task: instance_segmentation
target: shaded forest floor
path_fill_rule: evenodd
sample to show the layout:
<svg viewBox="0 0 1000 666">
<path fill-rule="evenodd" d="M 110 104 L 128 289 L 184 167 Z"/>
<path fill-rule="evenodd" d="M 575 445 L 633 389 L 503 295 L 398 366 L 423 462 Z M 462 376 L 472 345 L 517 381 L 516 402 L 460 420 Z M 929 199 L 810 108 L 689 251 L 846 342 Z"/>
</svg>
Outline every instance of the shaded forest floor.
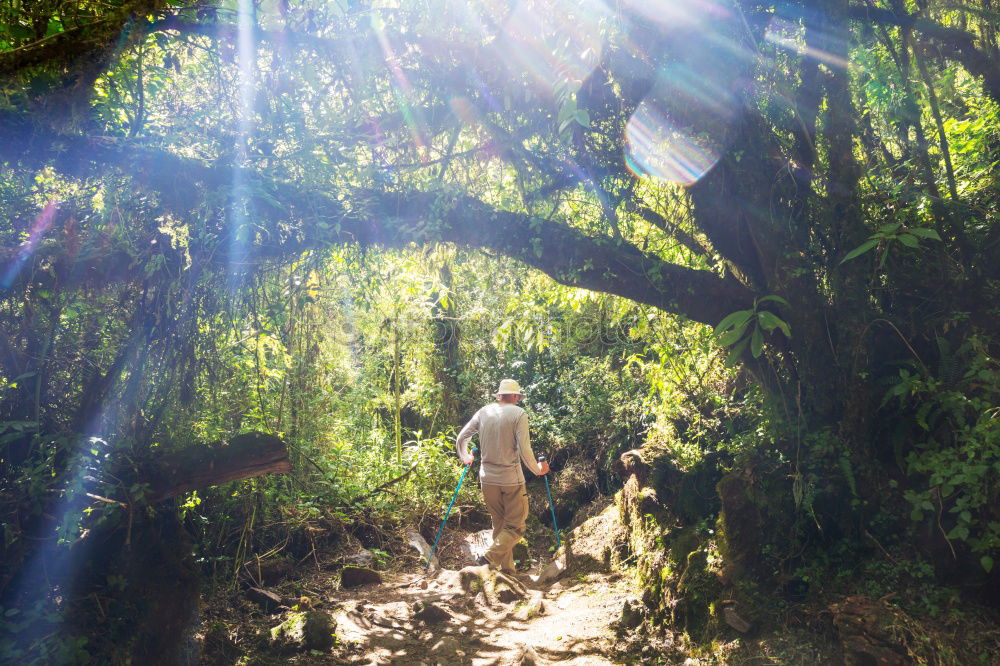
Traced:
<svg viewBox="0 0 1000 666">
<path fill-rule="evenodd" d="M 583 513 L 592 517 L 567 536 L 571 542 L 568 568 L 565 548 L 554 561 L 543 545 L 553 538 L 551 532 L 527 535 L 541 553 L 522 552 L 521 571 L 514 577 L 495 576 L 485 567 L 474 566 L 474 557 L 484 550 L 490 531 L 458 529 L 450 525 L 439 545 L 440 567 L 427 572 L 415 549 L 376 561 L 357 543 L 350 553 L 331 553 L 328 560 L 317 554 L 281 581 L 265 566 L 259 580 L 275 598 L 273 604 L 240 590 L 207 598 L 199 633 L 201 664 L 471 664 L 623 664 L 618 651 L 621 636 L 616 631 L 625 601 L 634 593 L 634 584 L 627 572 L 613 571 L 604 563 L 603 552 L 617 537 L 609 532 L 618 530 L 615 507 L 604 499 Z M 284 636 L 275 628 L 305 621 L 312 610 L 330 616 L 336 639 L 331 647 L 307 646 L 306 636 Z M 348 579 L 343 567 L 382 564 L 378 582 Z"/>
<path fill-rule="evenodd" d="M 484 567 L 474 566 L 474 558 L 486 547 L 489 531 L 449 527 L 439 546 L 441 568 L 426 571 L 416 549 L 378 558 L 355 542 L 349 550 L 313 556 L 292 570 L 263 562 L 257 580 L 272 594 L 272 602 L 241 590 L 208 597 L 190 663 L 264 666 L 274 664 L 460 664 L 472 666 L 550 664 L 686 663 L 679 649 L 636 634 L 623 619 L 623 608 L 636 602 L 636 583 L 628 568 L 615 570 L 609 564 L 609 551 L 625 537 L 614 504 L 603 498 L 583 510 L 564 537 L 564 548 L 554 557 L 545 549 L 552 537 L 551 530 L 537 529 L 527 537 L 537 552 L 521 551 L 522 569 L 515 578 L 495 577 Z M 314 612 L 330 620 L 335 639 L 331 646 L 308 645 L 308 617 Z M 347 575 L 369 568 L 361 565 L 381 566 L 377 583 Z M 687 664 L 706 664 L 713 660 L 690 658 Z M 811 649 L 812 662 L 819 655 Z"/>
<path fill-rule="evenodd" d="M 366 665 L 395 664 L 495 665 L 568 664 L 675 664 L 687 666 L 731 665 L 846 664 L 844 647 L 858 635 L 818 629 L 802 618 L 830 614 L 829 599 L 799 606 L 772 631 L 739 635 L 700 646 L 689 643 L 681 632 L 666 628 L 651 637 L 638 617 L 642 590 L 629 566 L 611 567 L 612 553 L 623 546 L 628 534 L 619 521 L 617 506 L 607 497 L 581 509 L 555 558 L 548 550 L 553 532 L 536 524 L 526 537 L 533 550 L 520 551 L 522 570 L 514 577 L 498 576 L 472 563 L 490 540 L 481 523 L 449 525 L 439 545 L 440 567 L 427 571 L 416 548 L 408 546 L 404 535 L 386 550 L 365 548 L 354 538 L 340 540 L 328 552 L 314 551 L 305 561 L 262 560 L 248 584 L 268 593 L 265 597 L 247 587 L 206 595 L 199 628 L 190 646 L 188 664 L 258 666 L 285 664 L 337 664 Z M 887 664 L 925 663 L 886 649 Z M 892 618 L 877 609 L 873 614 L 888 622 Z M 933 624 L 919 628 L 924 641 Z M 960 663 L 949 658 L 926 663 Z"/>
<path fill-rule="evenodd" d="M 343 646 L 335 652 L 343 663 L 362 664 L 407 663 L 448 663 L 473 665 L 538 663 L 595 664 L 617 663 L 604 656 L 613 652 L 615 637 L 614 627 L 629 589 L 628 581 L 620 575 L 609 577 L 598 574 L 568 578 L 530 590 L 524 598 L 508 598 L 492 605 L 482 595 L 468 596 L 462 587 L 457 570 L 442 569 L 434 576 L 414 578 L 412 573 L 387 576 L 382 586 L 345 591 L 336 596 L 337 635 Z M 328 663 L 323 657 L 312 656 L 298 660 L 302 663 Z"/>
</svg>

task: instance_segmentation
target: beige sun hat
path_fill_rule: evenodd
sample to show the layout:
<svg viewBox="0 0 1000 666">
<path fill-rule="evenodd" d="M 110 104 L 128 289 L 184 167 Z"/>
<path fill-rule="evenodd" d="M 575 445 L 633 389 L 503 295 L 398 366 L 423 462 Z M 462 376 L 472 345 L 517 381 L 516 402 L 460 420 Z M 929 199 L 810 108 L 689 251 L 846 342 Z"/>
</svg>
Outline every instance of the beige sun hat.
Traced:
<svg viewBox="0 0 1000 666">
<path fill-rule="evenodd" d="M 497 396 L 505 394 L 517 394 L 523 397 L 525 395 L 521 390 L 517 381 L 513 379 L 503 379 L 500 383 L 499 388 L 496 394 Z"/>
</svg>

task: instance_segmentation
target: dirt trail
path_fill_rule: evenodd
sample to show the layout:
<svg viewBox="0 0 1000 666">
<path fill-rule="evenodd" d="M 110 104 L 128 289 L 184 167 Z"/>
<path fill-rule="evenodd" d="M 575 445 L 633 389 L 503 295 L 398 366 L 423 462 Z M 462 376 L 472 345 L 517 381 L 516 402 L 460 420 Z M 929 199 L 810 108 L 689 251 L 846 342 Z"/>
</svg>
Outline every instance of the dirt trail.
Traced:
<svg viewBox="0 0 1000 666">
<path fill-rule="evenodd" d="M 378 666 L 387 664 L 464 666 L 553 664 L 588 665 L 635 663 L 718 664 L 842 664 L 847 640 L 885 641 L 883 634 L 848 634 L 846 638 L 799 623 L 749 638 L 738 633 L 712 643 L 710 654 L 701 646 L 689 644 L 679 632 L 647 636 L 639 629 L 621 632 L 620 625 L 637 626 L 641 620 L 633 574 L 610 566 L 627 555 L 626 536 L 614 504 L 605 498 L 582 510 L 577 527 L 564 537 L 564 546 L 554 561 L 564 565 L 556 572 L 550 557 L 536 557 L 535 570 L 510 578 L 471 564 L 488 539 L 483 532 L 466 532 L 450 526 L 439 548 L 443 568 L 426 572 L 421 556 L 396 551 L 392 560 L 399 568 L 379 572 L 355 566 L 350 576 L 346 563 L 376 566 L 375 555 L 356 543 L 315 561 L 316 569 L 306 576 L 274 578 L 261 569 L 256 578 L 271 585 L 266 597 L 253 598 L 253 587 L 218 597 L 206 607 L 189 664 L 208 666 L 261 666 L 339 664 Z M 867 600 L 851 596 L 841 606 L 851 609 L 849 627 L 882 627 L 863 618 L 885 617 L 884 600 L 868 600 L 876 610 L 859 612 Z M 797 611 L 806 619 L 830 613 L 830 605 L 823 602 Z M 531 545 L 540 549 L 549 533 L 532 535 Z M 887 626 L 915 626 L 905 618 Z M 298 635 L 282 628 L 302 625 Z M 899 653 L 898 640 L 886 644 Z M 306 628 L 314 623 L 311 644 Z"/>
<path fill-rule="evenodd" d="M 610 657 L 615 641 L 615 629 L 624 601 L 632 592 L 630 579 L 608 567 L 612 547 L 622 539 L 615 506 L 604 503 L 591 507 L 591 518 L 565 536 L 566 544 L 556 557 L 554 566 L 547 557 L 537 564 L 535 572 L 517 574 L 515 581 L 494 576 L 486 567 L 468 566 L 486 544 L 488 532 L 469 534 L 454 533 L 442 551 L 445 568 L 429 572 L 420 569 L 385 575 L 383 584 L 338 591 L 334 596 L 338 610 L 334 614 L 343 662 L 355 664 L 466 664 L 473 666 L 524 664 L 616 664 Z"/>
<path fill-rule="evenodd" d="M 463 589 L 459 571 L 444 569 L 427 576 L 405 572 L 387 577 L 382 585 L 337 592 L 337 634 L 345 649 L 341 656 L 346 663 L 363 664 L 417 663 L 467 664 L 481 666 L 492 664 L 613 664 L 608 655 L 615 638 L 613 624 L 617 621 L 630 586 L 623 576 L 594 573 L 576 576 L 570 571 L 552 585 L 529 586 L 526 597 L 489 604 L 482 591 L 472 596 Z M 526 576 L 520 578 L 531 585 Z"/>
<path fill-rule="evenodd" d="M 415 551 L 394 561 L 409 563 L 391 571 L 360 570 L 366 576 L 382 580 L 345 588 L 342 563 L 372 556 L 371 552 L 342 553 L 307 576 L 272 583 L 266 598 L 252 596 L 254 588 L 215 600 L 202 617 L 200 663 L 210 665 L 252 664 L 256 666 L 276 666 L 280 664 L 428 664 L 460 665 L 599 664 L 622 663 L 611 657 L 616 641 L 615 629 L 626 597 L 634 593 L 630 577 L 609 567 L 614 549 L 622 543 L 623 535 L 616 508 L 606 499 L 581 511 L 577 528 L 563 535 L 563 547 L 555 556 L 536 556 L 534 569 L 509 577 L 473 563 L 490 540 L 488 531 L 468 532 L 450 526 L 440 544 L 441 568 L 427 571 Z M 303 627 L 318 617 L 325 629 L 319 630 L 321 649 L 310 649 L 305 629 L 289 641 L 287 628 L 304 621 Z M 548 530 L 529 539 L 537 550 L 553 535 Z M 329 647 L 330 631 L 335 635 L 335 643 Z"/>
<path fill-rule="evenodd" d="M 609 566 L 623 550 L 624 536 L 616 507 L 606 498 L 579 511 L 576 528 L 563 535 L 563 546 L 555 557 L 535 555 L 533 569 L 509 577 L 473 563 L 490 541 L 489 531 L 469 532 L 450 526 L 440 543 L 441 568 L 427 571 L 416 551 L 394 557 L 397 568 L 376 573 L 367 567 L 375 563 L 374 554 L 356 545 L 357 552 L 330 553 L 332 560 L 315 559 L 316 569 L 305 576 L 269 575 L 263 566 L 257 568 L 252 587 L 217 598 L 205 607 L 197 637 L 199 655 L 188 662 L 210 666 L 302 664 L 382 665 L 387 664 L 436 664 L 469 666 L 551 664 L 622 664 L 613 655 L 617 641 L 616 630 L 626 598 L 635 594 L 632 577 Z M 542 549 L 552 533 L 548 530 L 529 539 L 535 549 Z M 353 568 L 349 584 L 347 563 L 361 565 Z"/>
</svg>

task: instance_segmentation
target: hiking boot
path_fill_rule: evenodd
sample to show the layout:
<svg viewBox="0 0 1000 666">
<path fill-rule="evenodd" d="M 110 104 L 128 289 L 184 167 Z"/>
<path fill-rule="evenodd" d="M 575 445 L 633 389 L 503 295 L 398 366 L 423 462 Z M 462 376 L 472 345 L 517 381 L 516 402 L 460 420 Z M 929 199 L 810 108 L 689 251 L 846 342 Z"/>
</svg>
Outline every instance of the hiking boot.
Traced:
<svg viewBox="0 0 1000 666">
<path fill-rule="evenodd" d="M 484 556 L 486 555 L 479 555 L 475 561 L 476 565 L 481 566 L 487 566 L 491 569 L 495 569 L 494 565 Z"/>
</svg>

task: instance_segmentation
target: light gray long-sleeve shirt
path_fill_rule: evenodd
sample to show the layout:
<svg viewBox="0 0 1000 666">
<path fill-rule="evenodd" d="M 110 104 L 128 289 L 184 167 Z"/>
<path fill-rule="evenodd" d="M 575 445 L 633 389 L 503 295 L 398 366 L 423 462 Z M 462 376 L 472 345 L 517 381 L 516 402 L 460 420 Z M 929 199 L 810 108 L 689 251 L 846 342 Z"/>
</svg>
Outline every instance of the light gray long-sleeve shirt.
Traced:
<svg viewBox="0 0 1000 666">
<path fill-rule="evenodd" d="M 512 486 L 524 483 L 524 477 L 521 467 L 521 462 L 536 474 L 540 473 L 541 467 L 536 460 L 530 445 L 527 412 L 516 404 L 498 402 L 482 407 L 462 429 L 456 440 L 456 446 L 460 459 L 467 454 L 467 443 L 474 434 L 479 433 L 479 446 L 482 462 L 480 470 L 481 483 L 496 485 Z"/>
</svg>

